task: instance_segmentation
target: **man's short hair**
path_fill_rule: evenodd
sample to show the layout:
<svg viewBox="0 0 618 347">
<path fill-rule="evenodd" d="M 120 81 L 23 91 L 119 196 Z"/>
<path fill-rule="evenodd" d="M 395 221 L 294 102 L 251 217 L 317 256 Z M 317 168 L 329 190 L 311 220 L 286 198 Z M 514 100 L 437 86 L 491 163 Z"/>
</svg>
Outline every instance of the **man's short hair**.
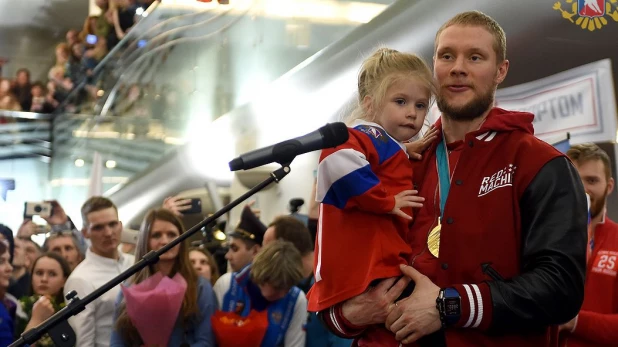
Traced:
<svg viewBox="0 0 618 347">
<path fill-rule="evenodd" d="M 567 156 L 574 162 L 578 164 L 582 164 L 589 161 L 598 160 L 602 161 L 604 165 L 605 169 L 606 179 L 608 180 L 612 177 L 611 160 L 608 154 L 602 149 L 597 145 L 593 143 L 584 143 L 580 144 L 574 145 L 567 151 Z"/>
<path fill-rule="evenodd" d="M 87 215 L 91 213 L 110 208 L 114 208 L 117 214 L 118 211 L 114 203 L 110 200 L 104 197 L 98 196 L 89 198 L 82 206 L 81 209 L 82 220 L 84 229 L 88 227 L 88 222 Z"/>
<path fill-rule="evenodd" d="M 481 26 L 494 36 L 494 50 L 496 54 L 498 64 L 506 60 L 506 36 L 504 31 L 500 25 L 492 18 L 485 14 L 479 11 L 468 11 L 460 13 L 453 17 L 441 26 L 439 30 L 437 31 L 434 43 L 434 55 L 437 50 L 438 40 L 441 33 L 447 28 L 454 25 L 469 26 Z"/>
<path fill-rule="evenodd" d="M 49 241 L 56 238 L 61 237 L 70 237 L 77 251 L 80 255 L 85 256 L 85 250 L 77 237 L 71 230 L 64 230 L 66 231 L 55 232 L 51 232 L 44 242 L 42 248 L 42 252 L 52 252 L 49 248 Z"/>
<path fill-rule="evenodd" d="M 288 290 L 298 283 L 303 277 L 302 269 L 302 261 L 300 253 L 292 243 L 280 240 L 277 240 L 264 247 L 255 257 L 251 269 L 251 280 L 257 285 L 261 285 L 268 284 L 278 290 Z"/>
<path fill-rule="evenodd" d="M 279 216 L 268 227 L 274 227 L 275 235 L 275 239 L 287 241 L 293 244 L 300 253 L 302 257 L 313 251 L 314 246 L 308 229 L 302 222 L 295 218 L 290 216 Z"/>
</svg>

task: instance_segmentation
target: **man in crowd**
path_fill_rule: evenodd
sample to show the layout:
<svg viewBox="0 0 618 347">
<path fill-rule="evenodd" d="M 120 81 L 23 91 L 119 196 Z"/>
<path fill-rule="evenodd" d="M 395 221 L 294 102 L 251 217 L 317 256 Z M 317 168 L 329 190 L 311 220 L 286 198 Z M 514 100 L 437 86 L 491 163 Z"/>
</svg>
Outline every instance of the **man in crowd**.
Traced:
<svg viewBox="0 0 618 347">
<path fill-rule="evenodd" d="M 31 274 L 29 268 L 31 264 L 30 260 L 27 256 L 26 251 L 27 242 L 17 236 L 14 240 L 13 269 L 13 275 L 11 283 L 8 289 L 8 292 L 17 298 L 19 298 L 30 295 L 31 289 Z"/>
<path fill-rule="evenodd" d="M 72 271 L 84 258 L 84 254 L 80 252 L 80 250 L 78 246 L 79 242 L 72 231 L 66 230 L 68 231 L 56 232 L 51 233 L 46 239 L 43 246 L 44 252 L 54 252 L 60 254 L 68 263 Z"/>
<path fill-rule="evenodd" d="M 241 270 L 252 262 L 254 258 L 261 248 L 266 227 L 252 211 L 249 206 L 245 206 L 241 215 L 241 221 L 235 230 L 229 234 L 229 241 L 228 243 L 229 249 L 225 256 L 232 271 L 237 272 Z"/>
<path fill-rule="evenodd" d="M 532 123 L 534 117 L 531 113 L 512 112 L 493 107 L 497 87 L 506 77 L 509 65 L 506 55 L 506 40 L 504 30 L 493 19 L 477 11 L 459 13 L 440 28 L 435 39 L 433 66 L 438 88 L 437 103 L 442 115 L 436 124 L 440 136 L 428 149 L 415 167 L 414 184 L 426 201 L 417 213 L 408 237 L 414 255 L 410 261 L 411 266 L 402 266 L 403 278 L 385 280 L 364 293 L 319 313 L 333 331 L 348 337 L 355 336 L 361 345 L 395 346 L 414 343 L 425 337 L 443 337 L 449 347 L 468 346 L 548 346 L 551 334 L 549 326 L 565 323 L 575 317 L 583 302 L 587 213 L 585 193 L 576 169 L 559 151 L 534 137 Z M 395 302 L 411 280 L 416 287 L 410 296 Z"/>
<path fill-rule="evenodd" d="M 277 240 L 287 241 L 293 244 L 299 252 L 301 256 L 303 268 L 303 278 L 297 285 L 306 295 L 314 283 L 313 269 L 314 259 L 314 244 L 312 241 L 310 232 L 303 222 L 292 216 L 280 216 L 271 223 L 265 233 L 263 243 L 264 247 Z M 306 328 L 307 336 L 305 347 L 348 347 L 352 344 L 352 339 L 343 339 L 329 332 L 319 320 L 315 313 L 308 312 Z"/>
<path fill-rule="evenodd" d="M 572 146 L 566 154 L 573 162 L 581 177 L 586 192 L 590 198 L 590 221 L 588 237 L 587 267 L 583 306 L 576 317 L 567 323 L 560 326 L 561 338 L 561 346 L 576 347 L 610 345 L 615 344 L 618 340 L 618 241 L 618 224 L 608 218 L 606 212 L 607 198 L 614 188 L 610 159 L 606 152 L 593 143 L 587 143 Z"/>
<path fill-rule="evenodd" d="M 65 293 L 75 290 L 81 299 L 114 278 L 134 263 L 133 258 L 118 251 L 122 228 L 122 223 L 118 218 L 118 212 L 116 207 L 109 199 L 102 197 L 92 197 L 83 204 L 81 210 L 83 225 L 82 231 L 85 238 L 90 240 L 91 246 L 87 249 L 85 258 L 74 270 L 69 277 L 64 288 Z M 77 346 L 109 346 L 113 321 L 114 303 L 120 288 L 116 287 L 85 307 L 85 310 L 68 320 L 77 335 Z"/>
</svg>

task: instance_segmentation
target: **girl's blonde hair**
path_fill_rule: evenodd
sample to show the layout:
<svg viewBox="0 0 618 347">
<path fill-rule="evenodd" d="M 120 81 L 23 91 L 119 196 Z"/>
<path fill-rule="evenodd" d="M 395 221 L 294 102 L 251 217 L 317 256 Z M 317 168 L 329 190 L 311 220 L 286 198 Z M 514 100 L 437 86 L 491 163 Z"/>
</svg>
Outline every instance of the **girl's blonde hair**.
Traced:
<svg viewBox="0 0 618 347">
<path fill-rule="evenodd" d="M 430 95 L 436 95 L 436 88 L 431 71 L 423 59 L 414 54 L 400 52 L 396 50 L 387 48 L 379 48 L 369 57 L 362 64 L 358 77 L 358 103 L 355 109 L 346 120 L 346 124 L 350 124 L 359 119 L 372 120 L 375 114 L 369 114 L 369 110 L 364 107 L 364 101 L 367 96 L 371 96 L 371 108 L 375 110 L 379 109 L 383 102 L 388 88 L 401 79 L 410 78 L 416 78 L 424 84 Z"/>
</svg>

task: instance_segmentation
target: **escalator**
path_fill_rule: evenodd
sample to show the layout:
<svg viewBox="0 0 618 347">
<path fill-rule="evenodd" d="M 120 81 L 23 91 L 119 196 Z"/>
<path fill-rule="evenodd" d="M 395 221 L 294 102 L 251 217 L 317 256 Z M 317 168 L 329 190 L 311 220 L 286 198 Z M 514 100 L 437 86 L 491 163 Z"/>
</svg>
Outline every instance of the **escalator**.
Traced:
<svg viewBox="0 0 618 347">
<path fill-rule="evenodd" d="M 216 119 L 253 100 L 258 92 L 298 67 L 331 43 L 338 40 L 382 11 L 390 1 L 365 3 L 356 1 L 320 1 L 238 0 L 229 5 L 180 1 L 164 1 L 148 9 L 141 20 L 95 70 L 92 77 L 80 84 L 53 119 L 50 152 L 49 179 L 52 183 L 49 195 L 66 202 L 66 208 L 75 215 L 86 194 L 95 151 L 103 158 L 103 192 L 119 194 L 127 183 L 140 180 L 178 152 L 192 139 L 202 137 Z M 160 185 L 166 189 L 155 196 L 139 200 L 144 207 L 160 203 L 160 198 L 186 188 L 203 186 L 203 175 L 188 166 L 185 170 L 199 173 L 194 179 L 183 179 L 180 186 L 170 182 Z M 224 186 L 229 186 L 230 179 L 213 180 Z M 148 191 L 155 191 L 150 180 Z M 87 99 L 78 96 L 87 93 Z"/>
</svg>

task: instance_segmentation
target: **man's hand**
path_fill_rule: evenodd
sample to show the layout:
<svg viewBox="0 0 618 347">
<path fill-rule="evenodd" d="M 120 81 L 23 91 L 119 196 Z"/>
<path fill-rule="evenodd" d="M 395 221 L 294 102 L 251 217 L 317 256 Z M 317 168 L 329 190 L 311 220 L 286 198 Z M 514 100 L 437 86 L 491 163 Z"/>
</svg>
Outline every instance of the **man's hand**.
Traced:
<svg viewBox="0 0 618 347">
<path fill-rule="evenodd" d="M 182 212 L 191 208 L 191 199 L 183 199 L 175 196 L 173 197 L 167 197 L 164 201 L 163 208 L 168 210 L 178 217 L 182 217 Z"/>
<path fill-rule="evenodd" d="M 565 331 L 570 333 L 574 332 L 577 324 L 578 316 L 577 316 L 568 322 L 559 326 L 559 332 L 561 333 Z"/>
<path fill-rule="evenodd" d="M 353 325 L 361 327 L 376 324 L 381 324 L 385 322 L 390 307 L 394 306 L 394 302 L 402 293 L 411 280 L 404 276 L 395 283 L 396 278 L 391 278 L 383 280 L 376 287 L 370 287 L 363 293 L 344 302 L 342 309 L 342 314 L 345 319 Z"/>
<path fill-rule="evenodd" d="M 419 140 L 409 143 L 405 143 L 406 149 L 410 159 L 418 160 L 422 160 L 422 153 L 428 148 L 431 143 L 437 139 L 438 130 L 435 126 L 431 126 L 428 132 Z"/>
<path fill-rule="evenodd" d="M 422 197 L 417 196 L 418 191 L 414 190 L 407 190 L 401 192 L 395 196 L 395 205 L 393 209 L 390 213 L 398 216 L 408 220 L 412 220 L 412 217 L 403 212 L 402 208 L 408 207 L 417 208 L 421 208 L 425 199 Z"/>
<path fill-rule="evenodd" d="M 24 220 L 19 228 L 17 233 L 17 237 L 26 239 L 29 238 L 37 232 L 37 225 L 30 219 L 24 219 Z"/>
<path fill-rule="evenodd" d="M 411 266 L 400 265 L 401 269 L 405 276 L 409 277 L 415 284 L 415 289 L 409 297 L 401 300 L 391 307 L 385 323 L 387 328 L 396 334 L 396 339 L 404 344 L 410 344 L 425 336 L 437 331 L 441 328 L 441 323 L 438 311 L 436 307 L 436 300 L 439 294 L 440 288 L 433 283 L 429 278 L 423 275 Z"/>
<path fill-rule="evenodd" d="M 45 201 L 51 203 L 52 207 L 52 213 L 50 217 L 41 217 L 50 225 L 59 225 L 64 224 L 69 221 L 68 220 L 68 216 L 66 214 L 64 210 L 57 200 L 48 200 L 50 201 Z"/>
</svg>

